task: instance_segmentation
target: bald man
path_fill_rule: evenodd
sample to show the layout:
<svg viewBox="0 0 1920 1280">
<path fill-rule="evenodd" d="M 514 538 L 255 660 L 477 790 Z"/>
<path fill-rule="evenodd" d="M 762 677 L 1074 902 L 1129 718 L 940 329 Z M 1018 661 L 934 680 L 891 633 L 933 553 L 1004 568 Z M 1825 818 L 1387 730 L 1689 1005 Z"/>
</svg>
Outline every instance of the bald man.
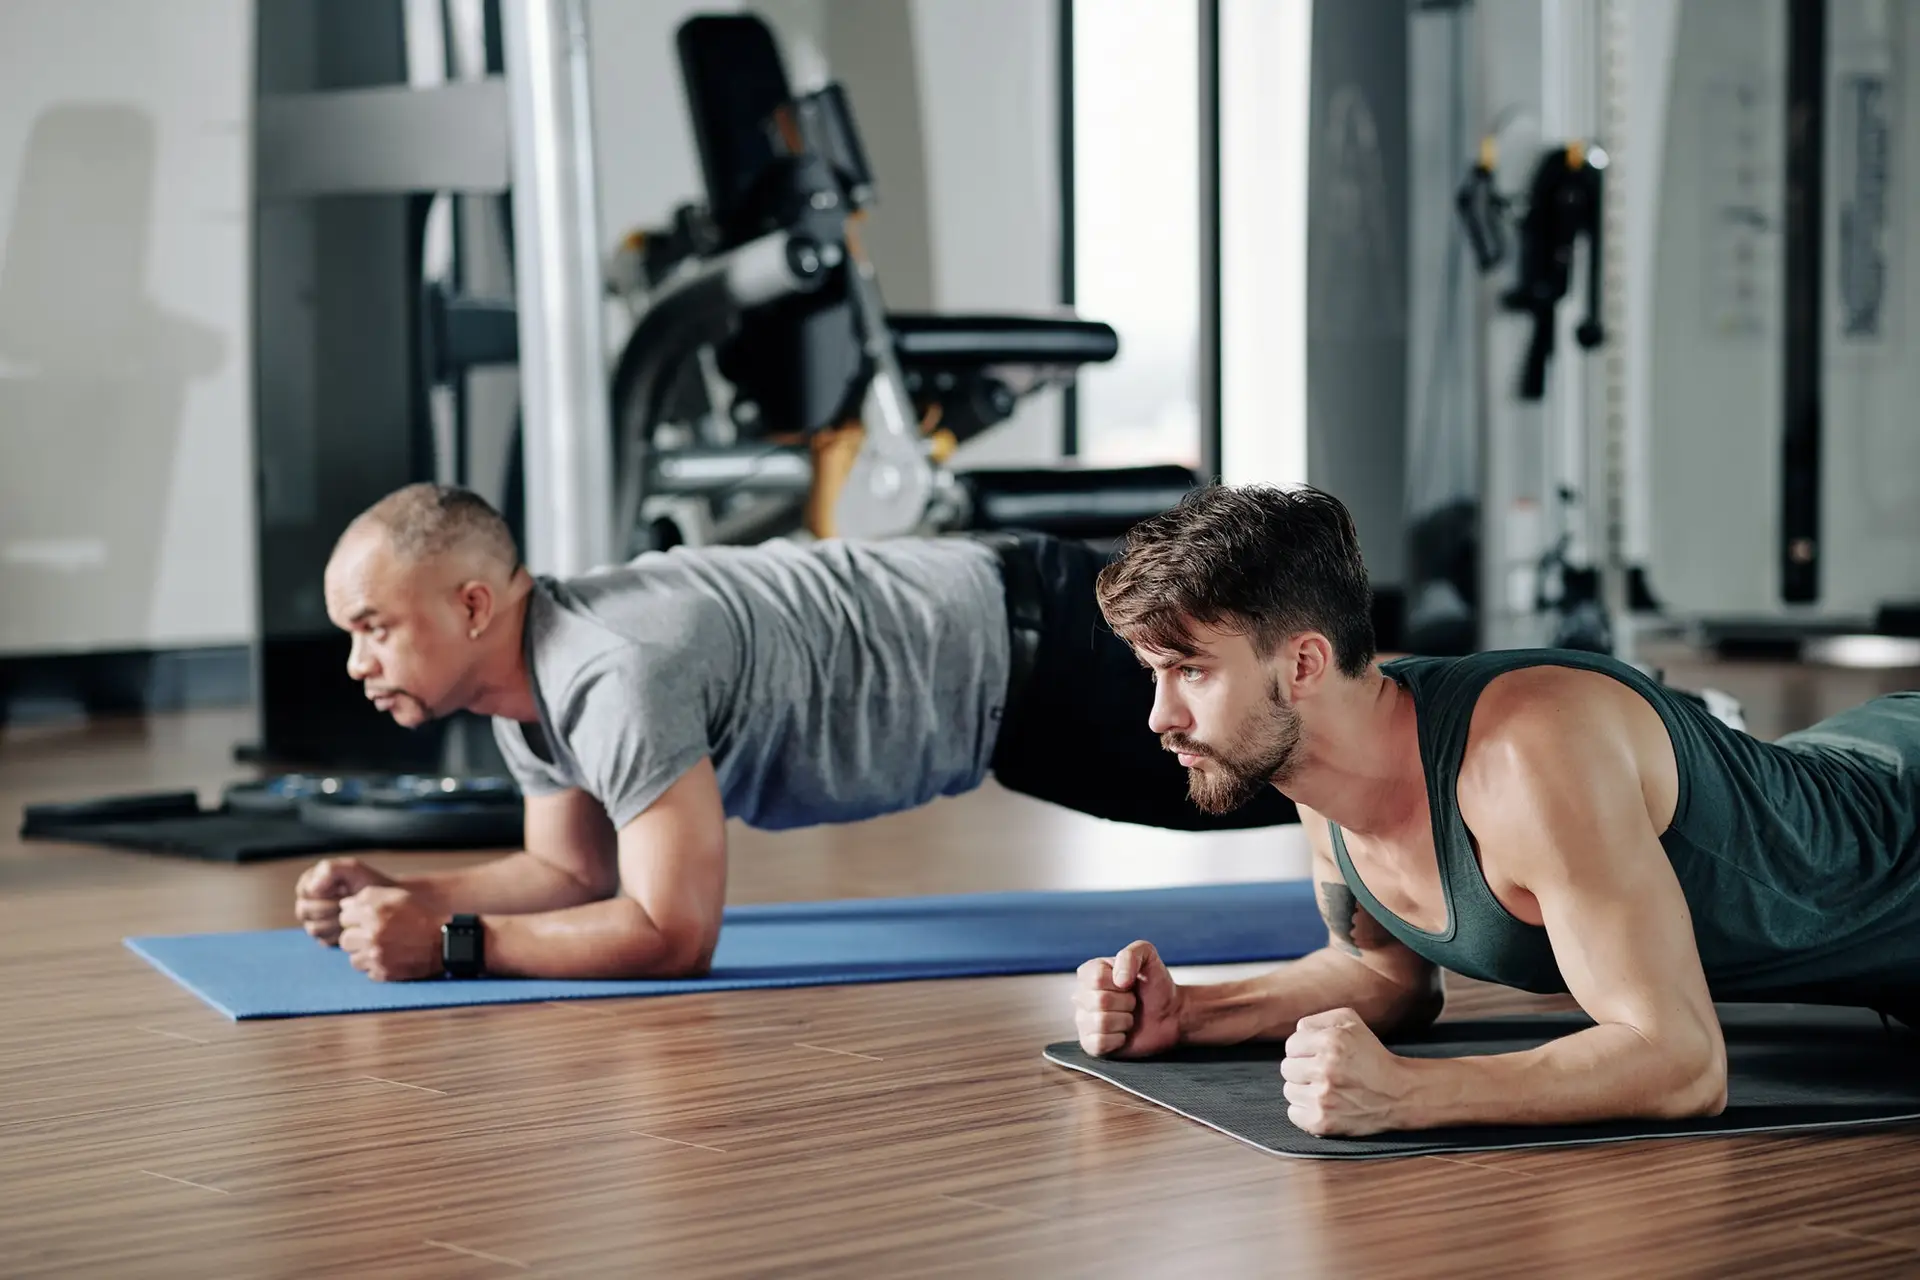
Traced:
<svg viewBox="0 0 1920 1280">
<path fill-rule="evenodd" d="M 866 819 L 975 789 L 990 772 L 1006 787 L 1102 818 L 1187 831 L 1296 822 L 1292 802 L 1269 790 L 1233 812 L 1205 813 L 1188 798 L 1189 776 L 1147 724 L 1153 685 L 1130 651 L 1099 620 L 1093 582 L 1106 559 L 1091 546 L 1030 535 L 815 542 L 670 550 L 562 582 L 528 573 L 500 516 L 470 491 L 416 484 L 384 498 L 344 531 L 325 573 L 328 616 L 353 637 L 348 671 L 378 708 L 411 727 L 462 709 L 493 717 L 496 740 L 525 798 L 525 850 L 473 868 L 395 879 L 354 858 L 328 859 L 301 877 L 295 910 L 313 937 L 339 945 L 374 979 L 417 979 L 449 972 L 569 978 L 697 975 L 705 970 L 718 937 L 725 892 L 727 818 L 770 830 Z"/>
</svg>

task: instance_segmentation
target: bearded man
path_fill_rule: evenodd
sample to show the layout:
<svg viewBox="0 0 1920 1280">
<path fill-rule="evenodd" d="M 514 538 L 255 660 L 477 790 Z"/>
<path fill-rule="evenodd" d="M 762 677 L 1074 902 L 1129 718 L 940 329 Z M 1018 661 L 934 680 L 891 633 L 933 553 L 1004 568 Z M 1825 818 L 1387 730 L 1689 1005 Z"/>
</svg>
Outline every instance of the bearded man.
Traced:
<svg viewBox="0 0 1920 1280">
<path fill-rule="evenodd" d="M 1253 979 L 1187 986 L 1174 982 L 1148 940 L 1083 965 L 1074 1002 L 1081 1046 L 1092 1055 L 1150 1056 L 1180 1045 L 1285 1041 L 1274 1099 L 1308 1133 L 1346 1135 L 1471 1124 L 1571 1123 L 1713 1114 L 1725 1106 L 1728 1068 L 1715 1001 L 1817 1002 L 1871 1008 L 1920 1026 L 1920 692 L 1892 693 L 1769 743 L 1723 721 L 1703 699 L 1671 690 L 1631 665 L 1599 654 L 1545 649 L 1376 660 L 1366 572 L 1349 512 L 1318 490 L 1212 486 L 1135 527 L 1096 585 L 1104 618 L 1154 672 L 1149 728 L 1182 754 L 1199 807 L 1220 813 L 1272 789 L 1294 800 L 1311 842 L 1328 945 Z M 1424 1027 L 1440 1013 L 1447 970 L 1532 992 L 1570 994 L 1596 1025 L 1524 1053 L 1446 1058 L 1394 1055 L 1384 1040 Z"/>
</svg>

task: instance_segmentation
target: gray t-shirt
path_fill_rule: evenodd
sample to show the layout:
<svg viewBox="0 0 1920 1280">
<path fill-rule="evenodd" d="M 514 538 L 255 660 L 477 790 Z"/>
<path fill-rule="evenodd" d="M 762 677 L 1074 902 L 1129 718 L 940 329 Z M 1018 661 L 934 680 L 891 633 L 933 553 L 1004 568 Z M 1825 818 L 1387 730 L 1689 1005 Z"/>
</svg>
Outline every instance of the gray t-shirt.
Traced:
<svg viewBox="0 0 1920 1280">
<path fill-rule="evenodd" d="M 529 796 L 579 787 L 600 800 L 617 828 L 641 813 L 703 756 L 711 756 L 727 814 L 766 830 L 863 819 L 971 790 L 981 784 L 992 757 L 1011 664 L 1004 591 L 995 553 L 975 540 L 954 537 L 801 543 L 779 539 L 751 547 L 678 548 L 563 581 L 540 578 L 527 604 L 526 653 L 541 721 L 536 725 L 495 719 L 495 736 L 514 778 Z"/>
</svg>

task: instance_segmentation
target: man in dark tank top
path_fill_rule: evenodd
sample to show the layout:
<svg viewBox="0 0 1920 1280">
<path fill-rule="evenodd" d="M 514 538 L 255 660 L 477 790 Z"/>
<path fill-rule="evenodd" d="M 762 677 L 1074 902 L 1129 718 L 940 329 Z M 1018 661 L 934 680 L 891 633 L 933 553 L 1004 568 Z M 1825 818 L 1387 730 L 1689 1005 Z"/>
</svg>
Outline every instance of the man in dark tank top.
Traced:
<svg viewBox="0 0 1920 1280">
<path fill-rule="evenodd" d="M 1075 1000 L 1081 1045 L 1093 1055 L 1146 1056 L 1174 1047 L 1285 1038 L 1284 1091 L 1292 1121 L 1312 1133 L 1354 1135 L 1462 1124 L 1563 1123 L 1714 1114 L 1726 1106 L 1726 1060 L 1714 1001 L 1803 1000 L 1870 1007 L 1915 1023 L 1920 1003 L 1920 693 L 1889 694 L 1771 743 L 1724 724 L 1702 704 L 1609 657 L 1565 650 L 1492 651 L 1463 658 L 1375 660 L 1367 578 L 1350 513 L 1318 490 L 1213 487 L 1139 526 L 1097 584 L 1104 617 L 1154 673 L 1151 728 L 1189 771 L 1191 799 L 1206 811 L 1226 811 L 1273 786 L 1296 803 L 1312 838 L 1327 947 L 1251 980 L 1180 987 L 1145 940 L 1083 966 Z M 1441 1012 L 1443 969 L 1539 993 L 1570 993 L 1597 1025 L 1528 1052 L 1452 1059 L 1402 1058 L 1380 1039 L 1427 1025 Z"/>
</svg>

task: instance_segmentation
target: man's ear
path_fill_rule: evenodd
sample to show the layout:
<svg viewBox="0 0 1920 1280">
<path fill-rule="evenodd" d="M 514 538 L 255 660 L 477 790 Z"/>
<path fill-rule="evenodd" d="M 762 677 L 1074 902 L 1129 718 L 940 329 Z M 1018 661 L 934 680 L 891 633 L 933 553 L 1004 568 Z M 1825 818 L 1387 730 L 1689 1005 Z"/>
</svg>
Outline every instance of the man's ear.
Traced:
<svg viewBox="0 0 1920 1280">
<path fill-rule="evenodd" d="M 486 630 L 493 620 L 496 607 L 496 600 L 492 587 L 483 580 L 475 579 L 463 583 L 459 590 L 459 600 L 464 613 L 464 621 L 471 637 L 476 638 Z"/>
<path fill-rule="evenodd" d="M 1307 631 L 1292 637 L 1284 644 L 1289 657 L 1287 673 L 1296 690 L 1307 689 L 1322 683 L 1336 668 L 1335 655 L 1330 641 L 1323 635 L 1315 631 Z"/>
</svg>

